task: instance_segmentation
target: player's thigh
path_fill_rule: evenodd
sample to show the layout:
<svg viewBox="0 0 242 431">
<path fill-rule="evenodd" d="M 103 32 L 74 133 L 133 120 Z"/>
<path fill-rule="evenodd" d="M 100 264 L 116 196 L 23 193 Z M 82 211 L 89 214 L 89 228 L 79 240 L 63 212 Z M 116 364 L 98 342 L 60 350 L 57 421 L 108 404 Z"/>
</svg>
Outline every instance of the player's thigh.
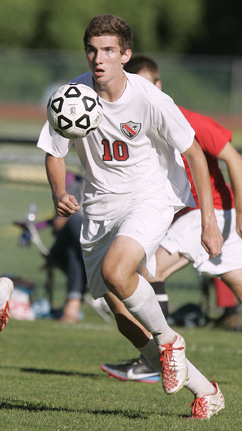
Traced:
<svg viewBox="0 0 242 431">
<path fill-rule="evenodd" d="M 149 280 L 152 281 L 163 281 L 170 276 L 170 275 L 179 270 L 190 263 L 190 261 L 184 256 L 178 252 L 172 253 L 173 254 L 170 253 L 162 247 L 160 246 L 157 251 L 156 254 L 156 275 L 154 280 Z"/>
<path fill-rule="evenodd" d="M 162 247 L 160 246 L 157 251 L 156 255 L 157 269 L 156 276 L 159 280 L 163 280 L 163 281 L 168 277 L 174 273 L 190 263 L 190 261 L 183 255 L 177 251 L 177 252 L 171 254 L 166 250 Z"/>
<path fill-rule="evenodd" d="M 143 246 L 139 242 L 132 238 L 122 235 L 118 235 L 113 241 L 111 245 L 104 258 L 102 268 L 102 272 L 104 279 L 108 277 L 109 278 L 117 277 L 122 279 L 123 277 L 128 278 L 132 274 L 137 272 L 137 268 L 140 262 L 143 258 L 145 253 Z"/>
</svg>

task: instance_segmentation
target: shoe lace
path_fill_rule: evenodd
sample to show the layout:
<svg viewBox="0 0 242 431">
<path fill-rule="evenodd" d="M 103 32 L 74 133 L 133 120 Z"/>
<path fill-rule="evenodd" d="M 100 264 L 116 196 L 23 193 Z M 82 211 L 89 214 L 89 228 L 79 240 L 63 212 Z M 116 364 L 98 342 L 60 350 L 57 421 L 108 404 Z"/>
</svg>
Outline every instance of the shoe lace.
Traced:
<svg viewBox="0 0 242 431">
<path fill-rule="evenodd" d="M 160 353 L 160 359 L 162 367 L 163 385 L 166 390 L 169 390 L 177 385 L 176 370 L 176 360 L 174 355 L 173 354 L 174 350 L 182 350 L 185 348 L 183 347 L 175 347 L 174 348 L 173 343 L 169 343 L 165 345 L 162 346 L 166 348 Z"/>
<path fill-rule="evenodd" d="M 206 398 L 201 398 L 198 397 L 197 399 L 196 397 L 190 405 L 191 408 L 192 406 L 192 409 L 191 414 L 192 412 L 192 417 L 206 417 L 207 413 L 207 403 L 205 399 Z"/>
<path fill-rule="evenodd" d="M 183 347 L 173 347 L 173 343 L 169 343 L 163 346 L 166 348 L 161 352 L 160 356 L 160 360 L 162 365 L 162 370 L 167 370 L 173 368 L 175 369 L 175 356 L 174 358 L 173 351 L 176 350 L 182 350 L 185 348 Z M 171 365 L 172 361 L 174 365 L 172 367 Z"/>
</svg>

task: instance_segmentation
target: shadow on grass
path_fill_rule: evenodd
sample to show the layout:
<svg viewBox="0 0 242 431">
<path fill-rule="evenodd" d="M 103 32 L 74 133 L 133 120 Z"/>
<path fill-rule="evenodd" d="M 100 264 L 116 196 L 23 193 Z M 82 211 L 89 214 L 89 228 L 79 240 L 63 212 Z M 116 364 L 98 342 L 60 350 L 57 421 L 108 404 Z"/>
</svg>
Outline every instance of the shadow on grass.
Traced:
<svg viewBox="0 0 242 431">
<path fill-rule="evenodd" d="M 106 410 L 108 409 L 100 410 L 92 410 L 86 409 L 81 411 L 83 412 L 94 415 L 105 415 L 116 416 L 120 416 L 131 419 L 137 419 L 148 420 L 149 418 L 148 416 L 141 413 L 128 411 L 120 410 Z"/>
<path fill-rule="evenodd" d="M 5 409 L 14 410 L 14 409 L 26 411 L 33 411 L 37 412 L 44 411 L 74 412 L 78 412 L 78 410 L 66 408 L 64 407 L 55 407 L 51 406 L 51 407 L 45 404 L 29 402 L 30 401 L 12 400 L 8 400 L 3 401 L 0 401 L 0 409 Z"/>
<path fill-rule="evenodd" d="M 99 379 L 100 377 L 102 378 L 103 376 L 99 374 L 89 373 L 74 372 L 70 371 L 65 371 L 49 369 L 29 368 L 20 368 L 20 371 L 28 373 L 42 374 L 47 375 L 51 375 L 70 376 L 77 376 L 87 378 Z"/>
<path fill-rule="evenodd" d="M 98 380 L 101 379 L 108 377 L 106 375 L 90 373 L 78 372 L 68 371 L 49 369 L 33 368 L 29 367 L 25 367 L 21 368 L 17 367 L 0 366 L 0 369 L 15 369 L 21 371 L 21 372 L 39 374 L 48 375 L 52 375 L 69 376 L 73 376 L 83 378 L 90 378 Z"/>
<path fill-rule="evenodd" d="M 0 401 L 0 409 L 29 411 L 30 412 L 42 412 L 46 411 L 55 412 L 78 413 L 85 413 L 90 415 L 117 416 L 123 417 L 131 419 L 138 419 L 147 420 L 148 416 L 141 413 L 123 410 L 117 410 L 119 409 L 111 410 L 103 409 L 105 410 L 97 409 L 92 410 L 90 409 L 74 409 L 58 406 L 60 407 L 49 406 L 45 404 L 30 402 L 31 401 L 11 400 Z"/>
</svg>

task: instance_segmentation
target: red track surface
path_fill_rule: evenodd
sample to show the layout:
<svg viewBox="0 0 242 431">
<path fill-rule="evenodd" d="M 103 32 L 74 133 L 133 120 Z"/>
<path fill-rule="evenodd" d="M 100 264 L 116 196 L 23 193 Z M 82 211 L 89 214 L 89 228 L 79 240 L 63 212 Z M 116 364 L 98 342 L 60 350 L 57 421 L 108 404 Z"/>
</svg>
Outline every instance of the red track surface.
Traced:
<svg viewBox="0 0 242 431">
<path fill-rule="evenodd" d="M 0 104 L 0 118 L 4 119 L 21 120 L 25 120 L 34 121 L 32 120 L 42 121 L 46 119 L 46 111 L 44 107 L 42 107 L 34 105 L 28 105 L 8 104 Z"/>
<path fill-rule="evenodd" d="M 45 107 L 34 105 L 7 104 L 0 104 L 0 118 L 5 119 L 32 121 L 34 120 L 41 121 L 46 120 L 46 111 Z M 209 113 L 208 115 L 212 117 L 226 127 L 235 129 L 242 128 L 242 116 L 232 116 L 220 114 L 214 114 Z"/>
</svg>

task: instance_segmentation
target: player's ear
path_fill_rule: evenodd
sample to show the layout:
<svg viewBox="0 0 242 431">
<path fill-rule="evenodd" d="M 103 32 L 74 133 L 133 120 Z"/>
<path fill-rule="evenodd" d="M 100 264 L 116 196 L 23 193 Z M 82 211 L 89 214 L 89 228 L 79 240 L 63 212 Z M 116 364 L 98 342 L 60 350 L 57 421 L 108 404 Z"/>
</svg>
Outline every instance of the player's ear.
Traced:
<svg viewBox="0 0 242 431">
<path fill-rule="evenodd" d="M 158 78 L 155 82 L 155 86 L 157 86 L 161 91 L 162 89 L 162 81 L 159 79 Z"/>
<path fill-rule="evenodd" d="M 131 49 L 127 49 L 122 56 L 122 64 L 126 64 L 130 59 L 132 55 L 132 51 Z"/>
</svg>

